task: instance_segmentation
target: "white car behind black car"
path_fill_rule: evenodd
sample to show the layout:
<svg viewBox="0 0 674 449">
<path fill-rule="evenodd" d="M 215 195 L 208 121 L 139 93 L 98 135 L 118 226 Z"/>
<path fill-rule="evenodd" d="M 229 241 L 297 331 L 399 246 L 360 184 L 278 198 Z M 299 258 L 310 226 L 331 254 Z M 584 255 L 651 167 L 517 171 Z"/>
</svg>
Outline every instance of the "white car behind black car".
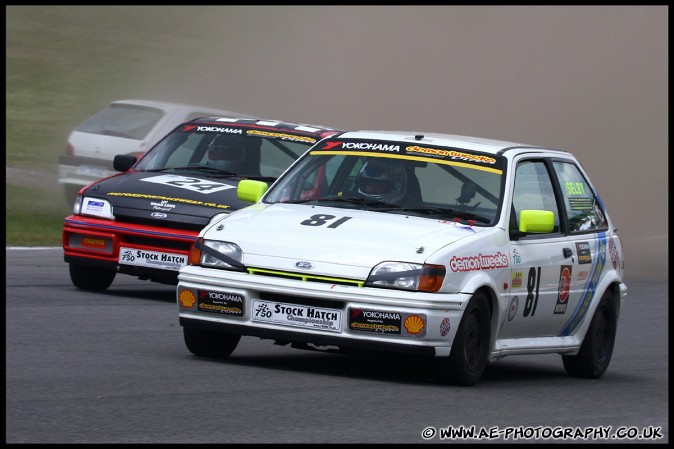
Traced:
<svg viewBox="0 0 674 449">
<path fill-rule="evenodd" d="M 70 133 L 66 145 L 66 152 L 59 159 L 59 182 L 62 186 L 67 203 L 72 204 L 81 188 L 94 181 L 117 173 L 113 167 L 113 158 L 119 154 L 126 154 L 138 157 L 154 146 L 163 137 L 181 123 L 197 118 L 206 117 L 255 118 L 249 115 L 218 109 L 186 104 L 138 99 L 115 100 L 103 109 L 86 120 Z"/>
<path fill-rule="evenodd" d="M 436 357 L 451 384 L 472 385 L 479 381 L 487 364 L 509 355 L 559 353 L 566 371 L 572 376 L 595 378 L 602 377 L 611 360 L 620 309 L 628 290 L 623 280 L 624 258 L 620 239 L 594 186 L 578 160 L 569 152 L 522 144 L 451 135 L 377 131 L 339 133 L 321 141 L 294 163 L 271 187 L 248 179 L 238 184 L 238 198 L 257 202 L 203 228 L 186 267 L 180 269 L 177 300 L 186 347 L 197 356 L 226 358 L 234 351 L 241 336 L 254 336 L 299 348 L 347 351 L 381 351 Z"/>
</svg>

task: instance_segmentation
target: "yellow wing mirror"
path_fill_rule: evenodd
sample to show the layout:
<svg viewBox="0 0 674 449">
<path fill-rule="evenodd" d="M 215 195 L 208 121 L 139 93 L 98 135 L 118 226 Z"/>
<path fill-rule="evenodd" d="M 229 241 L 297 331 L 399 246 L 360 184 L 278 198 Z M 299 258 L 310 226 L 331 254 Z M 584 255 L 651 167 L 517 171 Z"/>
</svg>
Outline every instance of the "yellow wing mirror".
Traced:
<svg viewBox="0 0 674 449">
<path fill-rule="evenodd" d="M 238 183 L 237 189 L 237 195 L 238 199 L 244 201 L 248 202 L 257 203 L 259 200 L 266 192 L 268 188 L 268 184 L 264 182 L 255 180 L 243 180 Z"/>
<path fill-rule="evenodd" d="M 519 225 L 518 231 L 525 233 L 548 233 L 553 231 L 554 227 L 554 215 L 552 211 L 540 210 L 523 210 L 520 212 Z"/>
</svg>

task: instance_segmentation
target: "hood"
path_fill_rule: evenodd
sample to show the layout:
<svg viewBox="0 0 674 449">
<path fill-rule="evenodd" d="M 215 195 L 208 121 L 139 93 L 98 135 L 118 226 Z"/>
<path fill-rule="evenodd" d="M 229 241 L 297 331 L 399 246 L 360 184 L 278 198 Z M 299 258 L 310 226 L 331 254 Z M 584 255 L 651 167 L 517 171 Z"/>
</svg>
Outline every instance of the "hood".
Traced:
<svg viewBox="0 0 674 449">
<path fill-rule="evenodd" d="M 312 274 L 338 275 L 334 267 L 340 265 L 344 268 L 344 275 L 355 275 L 347 267 L 360 267 L 368 272 L 375 264 L 388 260 L 422 263 L 437 250 L 449 244 L 484 231 L 485 229 L 442 220 L 399 214 L 297 204 L 256 204 L 208 227 L 202 233 L 203 238 L 234 242 L 240 246 L 243 252 L 245 265 L 274 269 L 297 271 L 295 264 L 299 262 L 310 262 L 317 268 Z"/>
<path fill-rule="evenodd" d="M 236 190 L 240 177 L 230 178 L 212 177 L 199 173 L 178 174 L 151 172 L 137 172 L 129 171 L 96 182 L 87 188 L 85 196 L 105 199 L 111 203 L 115 220 L 176 228 L 201 230 L 214 215 L 239 209 L 252 204 L 238 200 Z"/>
</svg>

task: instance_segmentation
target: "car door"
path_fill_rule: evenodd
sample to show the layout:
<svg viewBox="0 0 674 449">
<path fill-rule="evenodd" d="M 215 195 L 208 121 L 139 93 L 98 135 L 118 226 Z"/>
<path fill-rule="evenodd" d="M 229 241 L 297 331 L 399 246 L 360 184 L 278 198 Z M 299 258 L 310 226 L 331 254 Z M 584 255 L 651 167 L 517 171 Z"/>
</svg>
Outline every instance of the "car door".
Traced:
<svg viewBox="0 0 674 449">
<path fill-rule="evenodd" d="M 555 191 L 550 162 L 540 158 L 519 158 L 514 165 L 514 183 L 509 206 L 511 227 L 510 240 L 511 278 L 509 289 L 509 305 L 507 315 L 500 332 L 500 338 L 522 338 L 555 336 L 565 320 L 565 314 L 572 295 L 572 281 L 577 265 L 574 248 L 565 236 L 561 225 L 563 216 L 560 209 L 558 195 Z M 554 215 L 554 228 L 549 232 L 521 235 L 517 231 L 517 225 L 522 210 L 541 210 L 552 211 Z"/>
<path fill-rule="evenodd" d="M 559 326 L 557 335 L 564 336 L 574 334 L 587 315 L 601 277 L 610 268 L 617 269 L 615 243 L 607 238 L 608 225 L 602 203 L 576 161 L 568 159 L 552 160 L 552 167 L 560 192 L 568 242 L 572 250 L 573 271 L 571 275 L 571 291 L 566 305 L 557 312 L 562 321 L 555 320 L 555 325 Z"/>
</svg>

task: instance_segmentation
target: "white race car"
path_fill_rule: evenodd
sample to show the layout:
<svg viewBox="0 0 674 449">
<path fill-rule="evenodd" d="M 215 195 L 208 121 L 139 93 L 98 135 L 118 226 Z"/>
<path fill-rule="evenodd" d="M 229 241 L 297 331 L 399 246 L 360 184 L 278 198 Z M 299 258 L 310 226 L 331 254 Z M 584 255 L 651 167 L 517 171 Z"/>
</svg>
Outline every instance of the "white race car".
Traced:
<svg viewBox="0 0 674 449">
<path fill-rule="evenodd" d="M 187 348 L 197 356 L 227 358 L 235 349 L 242 336 L 254 336 L 299 348 L 347 351 L 382 351 L 437 357 L 450 384 L 471 385 L 479 381 L 488 363 L 509 355 L 559 353 L 568 375 L 597 379 L 605 373 L 612 355 L 620 309 L 628 290 L 623 280 L 624 258 L 620 240 L 598 194 L 578 160 L 569 152 L 515 143 L 452 135 L 379 131 L 344 132 L 320 141 L 300 158 L 268 189 L 265 183 L 246 179 L 237 186 L 240 200 L 257 202 L 203 228 L 190 258 L 190 264 L 180 270 L 176 302 Z"/>
</svg>

